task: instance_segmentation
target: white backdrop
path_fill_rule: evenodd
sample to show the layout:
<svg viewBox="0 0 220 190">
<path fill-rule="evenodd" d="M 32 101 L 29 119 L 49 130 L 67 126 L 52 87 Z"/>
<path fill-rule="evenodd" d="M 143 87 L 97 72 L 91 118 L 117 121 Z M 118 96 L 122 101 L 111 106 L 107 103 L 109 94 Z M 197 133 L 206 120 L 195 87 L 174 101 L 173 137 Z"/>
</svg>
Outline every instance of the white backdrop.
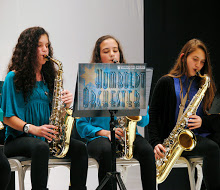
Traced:
<svg viewBox="0 0 220 190">
<path fill-rule="evenodd" d="M 7 67 L 11 57 L 13 49 L 21 32 L 28 27 L 37 26 L 41 26 L 49 33 L 52 46 L 54 50 L 54 57 L 63 63 L 64 71 L 64 88 L 70 90 L 74 95 L 77 69 L 78 63 L 85 63 L 90 62 L 92 51 L 96 41 L 100 36 L 108 34 L 115 36 L 121 43 L 126 59 L 128 63 L 144 63 L 144 42 L 143 19 L 143 11 L 144 9 L 143 0 L 0 0 L 0 80 L 4 80 L 6 75 Z"/>
<path fill-rule="evenodd" d="M 28 27 L 36 26 L 40 26 L 44 28 L 48 31 L 52 45 L 54 49 L 54 57 L 62 62 L 64 67 L 65 88 L 72 90 L 74 89 L 76 69 L 77 63 L 82 62 L 89 62 L 95 42 L 100 36 L 108 34 L 114 35 L 121 42 L 127 62 L 142 63 L 144 59 L 143 52 L 143 0 L 61 0 L 0 0 L 0 62 L 1 66 L 0 73 L 0 80 L 4 80 L 7 66 L 11 57 L 13 49 L 21 32 Z"/>
</svg>

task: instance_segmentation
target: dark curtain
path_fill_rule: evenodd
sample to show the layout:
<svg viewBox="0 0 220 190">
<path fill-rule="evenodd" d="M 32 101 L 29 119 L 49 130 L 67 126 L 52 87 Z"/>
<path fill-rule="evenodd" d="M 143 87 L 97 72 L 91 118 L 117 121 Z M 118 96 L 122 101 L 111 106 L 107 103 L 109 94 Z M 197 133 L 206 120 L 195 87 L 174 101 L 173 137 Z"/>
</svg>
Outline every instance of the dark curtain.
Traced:
<svg viewBox="0 0 220 190">
<path fill-rule="evenodd" d="M 210 52 L 211 62 L 213 67 L 214 77 L 217 84 L 220 88 L 220 64 L 218 58 L 220 50 L 219 27 L 220 19 L 218 1 L 212 1 L 186 0 L 182 1 L 172 0 L 144 0 L 144 15 L 145 13 L 144 22 L 144 60 L 149 66 L 154 68 L 154 72 L 152 85 L 152 89 L 159 78 L 163 75 L 169 72 L 175 61 L 183 45 L 189 40 L 193 38 L 198 38 L 206 44 Z"/>
</svg>

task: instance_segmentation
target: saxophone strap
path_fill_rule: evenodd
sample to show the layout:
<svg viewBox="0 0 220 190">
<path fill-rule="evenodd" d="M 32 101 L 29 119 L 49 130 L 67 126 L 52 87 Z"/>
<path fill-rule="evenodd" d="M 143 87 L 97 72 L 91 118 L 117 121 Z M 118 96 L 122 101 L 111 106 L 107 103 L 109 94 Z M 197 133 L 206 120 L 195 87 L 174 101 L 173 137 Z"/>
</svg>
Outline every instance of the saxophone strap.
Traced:
<svg viewBox="0 0 220 190">
<path fill-rule="evenodd" d="M 179 106 L 179 112 L 177 122 L 178 122 L 184 111 L 185 105 L 188 98 L 189 101 L 189 93 L 192 83 L 195 78 L 195 76 L 190 82 L 189 86 L 184 97 L 183 96 L 183 87 L 181 78 L 179 78 L 180 84 L 180 88 L 181 88 L 180 92 L 180 96 L 181 104 Z"/>
</svg>

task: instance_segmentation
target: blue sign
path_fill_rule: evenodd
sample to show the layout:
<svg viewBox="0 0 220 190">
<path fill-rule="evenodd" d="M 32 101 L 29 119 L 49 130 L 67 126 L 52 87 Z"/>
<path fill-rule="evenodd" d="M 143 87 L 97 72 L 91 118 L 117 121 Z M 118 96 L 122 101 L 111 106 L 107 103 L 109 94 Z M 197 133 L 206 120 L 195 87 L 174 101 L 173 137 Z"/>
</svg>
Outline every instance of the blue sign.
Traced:
<svg viewBox="0 0 220 190">
<path fill-rule="evenodd" d="M 142 109 L 146 109 L 148 102 L 148 98 L 145 98 L 150 95 L 147 94 L 146 87 L 146 71 L 147 69 L 146 64 L 105 64 L 101 63 L 87 64 L 83 63 L 79 64 L 78 77 L 78 110 L 110 110 L 114 109 L 117 110 Z M 150 78 L 150 84 L 151 82 L 152 72 Z"/>
</svg>

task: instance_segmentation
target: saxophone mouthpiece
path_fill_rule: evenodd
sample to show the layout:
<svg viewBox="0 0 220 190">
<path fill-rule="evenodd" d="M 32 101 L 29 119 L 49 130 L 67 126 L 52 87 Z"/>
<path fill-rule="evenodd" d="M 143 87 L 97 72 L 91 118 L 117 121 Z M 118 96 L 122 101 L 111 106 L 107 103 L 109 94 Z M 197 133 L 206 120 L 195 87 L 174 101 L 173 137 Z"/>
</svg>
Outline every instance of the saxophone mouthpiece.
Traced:
<svg viewBox="0 0 220 190">
<path fill-rule="evenodd" d="M 45 58 L 48 62 L 50 58 L 50 56 L 46 55 L 45 55 L 42 56 Z"/>
<path fill-rule="evenodd" d="M 119 62 L 115 59 L 114 58 L 113 63 L 117 63 Z"/>
</svg>

